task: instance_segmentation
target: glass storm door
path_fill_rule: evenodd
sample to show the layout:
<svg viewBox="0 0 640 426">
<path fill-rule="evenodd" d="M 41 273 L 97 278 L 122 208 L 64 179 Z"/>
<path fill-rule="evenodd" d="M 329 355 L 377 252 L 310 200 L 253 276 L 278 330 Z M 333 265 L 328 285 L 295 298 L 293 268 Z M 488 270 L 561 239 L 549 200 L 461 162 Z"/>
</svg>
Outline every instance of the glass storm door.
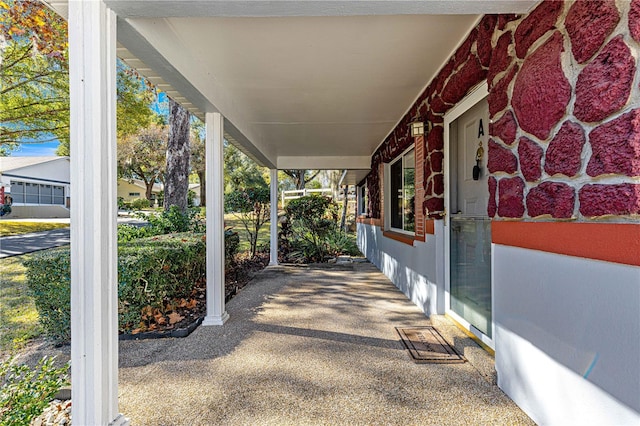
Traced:
<svg viewBox="0 0 640 426">
<path fill-rule="evenodd" d="M 483 334 L 492 339 L 491 284 L 491 221 L 487 213 L 488 191 L 487 153 L 488 133 L 488 104 L 486 99 L 477 104 L 452 123 L 450 129 L 450 175 L 451 179 L 450 210 L 450 251 L 449 256 L 450 278 L 450 309 Z"/>
</svg>

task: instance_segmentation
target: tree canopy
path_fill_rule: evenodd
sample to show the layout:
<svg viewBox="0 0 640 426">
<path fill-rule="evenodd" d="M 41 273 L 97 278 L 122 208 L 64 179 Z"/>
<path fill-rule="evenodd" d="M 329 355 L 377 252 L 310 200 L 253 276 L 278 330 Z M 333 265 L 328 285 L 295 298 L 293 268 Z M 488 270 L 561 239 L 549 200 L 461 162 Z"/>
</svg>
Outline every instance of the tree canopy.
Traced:
<svg viewBox="0 0 640 426">
<path fill-rule="evenodd" d="M 58 155 L 69 155 L 69 84 L 67 22 L 41 2 L 33 1 L 0 0 L 0 90 L 0 103 L 3 107 L 0 111 L 0 155 L 6 155 L 19 143 L 37 143 L 59 141 Z M 151 107 L 156 98 L 154 88 L 132 68 L 118 59 L 117 68 L 117 133 L 119 139 L 135 133 L 141 128 L 149 126 L 154 120 L 155 114 Z"/>
<path fill-rule="evenodd" d="M 313 170 L 297 169 L 295 170 L 283 170 L 283 172 L 293 180 L 296 189 L 299 190 L 305 189 L 306 185 L 318 176 L 321 170 Z"/>
<path fill-rule="evenodd" d="M 117 60 L 117 102 L 116 106 L 117 124 L 117 134 L 119 139 L 131 134 L 135 134 L 141 129 L 149 126 L 154 122 L 162 122 L 165 118 L 161 118 L 153 111 L 152 106 L 156 98 L 155 90 L 152 85 L 135 70 L 127 65 L 123 61 Z"/>
<path fill-rule="evenodd" d="M 270 188 L 265 177 L 266 169 L 257 165 L 254 161 L 239 150 L 238 148 L 226 141 L 224 143 L 224 161 L 225 171 L 224 175 L 225 185 L 225 192 L 229 193 L 238 190 L 243 190 L 247 188 Z"/>
<path fill-rule="evenodd" d="M 167 145 L 168 129 L 164 126 L 156 123 L 152 123 L 145 127 L 139 128 L 136 132 L 122 137 L 118 139 L 118 170 L 121 177 L 131 179 L 141 179 L 146 184 L 146 198 L 151 201 L 152 190 L 153 184 L 162 180 L 166 165 L 165 160 L 165 156 Z"/>
<path fill-rule="evenodd" d="M 66 21 L 39 1 L 0 1 L 0 93 L 0 103 L 3 107 L 0 111 L 0 155 L 6 155 L 20 143 L 43 142 L 57 140 L 68 146 L 69 136 L 69 96 L 67 26 Z"/>
</svg>

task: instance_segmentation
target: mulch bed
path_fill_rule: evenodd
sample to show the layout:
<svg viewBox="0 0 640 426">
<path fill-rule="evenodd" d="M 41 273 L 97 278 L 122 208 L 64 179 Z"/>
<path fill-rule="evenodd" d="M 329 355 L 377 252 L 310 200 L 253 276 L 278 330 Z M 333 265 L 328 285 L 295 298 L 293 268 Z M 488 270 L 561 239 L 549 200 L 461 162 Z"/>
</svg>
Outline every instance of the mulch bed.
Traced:
<svg viewBox="0 0 640 426">
<path fill-rule="evenodd" d="M 186 337 L 201 323 L 206 314 L 206 281 L 202 280 L 195 286 L 190 299 L 184 299 L 173 302 L 173 307 L 165 313 L 149 312 L 147 323 L 145 327 L 138 328 L 129 333 L 123 333 L 119 335 L 119 340 L 134 340 L 170 337 Z M 228 266 L 225 272 L 225 302 L 227 302 L 249 283 L 256 273 L 269 264 L 269 253 L 258 253 L 253 258 L 248 254 L 239 254 L 233 263 Z"/>
</svg>

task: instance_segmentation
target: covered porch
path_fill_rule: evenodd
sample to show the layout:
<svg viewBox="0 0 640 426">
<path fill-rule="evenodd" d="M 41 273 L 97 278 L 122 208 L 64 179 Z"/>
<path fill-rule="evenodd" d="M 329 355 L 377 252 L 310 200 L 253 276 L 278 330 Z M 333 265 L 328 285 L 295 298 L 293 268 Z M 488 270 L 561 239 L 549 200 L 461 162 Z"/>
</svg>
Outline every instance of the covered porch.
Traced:
<svg viewBox="0 0 640 426">
<path fill-rule="evenodd" d="M 207 200 L 207 314 L 204 325 L 224 327 L 200 333 L 230 333 L 229 314 L 224 302 L 223 197 L 222 143 L 225 138 L 262 165 L 271 168 L 272 204 L 276 204 L 277 169 L 349 169 L 345 183 L 356 184 L 370 172 L 372 155 L 397 126 L 405 126 L 403 117 L 421 92 L 486 13 L 525 13 L 536 1 L 324 2 L 150 1 L 81 1 L 51 0 L 47 3 L 68 19 L 71 99 L 71 176 L 76 202 L 73 210 L 71 287 L 72 325 L 72 361 L 74 420 L 84 424 L 128 424 L 127 415 L 136 416 L 137 407 L 127 405 L 127 396 L 148 398 L 149 392 L 119 391 L 117 325 L 115 115 L 115 62 L 118 55 L 206 124 Z M 272 209 L 271 265 L 277 264 L 276 209 Z M 215 339 L 201 349 L 215 351 Z M 200 395 L 206 395 L 204 384 L 193 389 Z M 188 385 L 189 381 L 177 374 L 174 380 Z M 391 337 L 384 334 L 374 338 L 391 342 Z M 180 369 L 180 360 L 170 368 Z M 200 376 L 197 367 L 190 374 Z M 206 403 L 198 408 L 207 412 Z M 391 353 L 405 357 L 396 349 Z M 159 386 L 147 388 L 157 392 Z"/>
<path fill-rule="evenodd" d="M 227 304 L 230 318 L 223 327 L 200 327 L 186 338 L 120 342 L 119 408 L 135 425 L 294 424 L 386 424 L 390 425 L 497 424 L 534 424 L 496 385 L 492 357 L 468 338 L 444 316 L 432 316 L 431 320 L 369 262 L 318 268 L 269 267 Z M 414 364 L 393 327 L 435 325 L 444 337 L 470 361 L 463 364 Z"/>
<path fill-rule="evenodd" d="M 588 2 L 579 0 L 305 1 L 274 1 L 49 0 L 50 5 L 68 18 L 70 42 L 72 213 L 72 360 L 74 420 L 83 424 L 128 424 L 127 416 L 149 409 L 155 423 L 181 422 L 162 418 L 165 403 L 157 405 L 157 394 L 173 388 L 199 402 L 182 410 L 192 424 L 217 422 L 205 416 L 215 411 L 240 424 L 263 409 L 260 393 L 271 402 L 265 416 L 281 415 L 291 423 L 333 422 L 317 410 L 335 406 L 341 418 L 358 424 L 355 412 L 371 422 L 401 419 L 406 423 L 423 423 L 439 417 L 435 407 L 454 412 L 456 422 L 468 413 L 490 413 L 510 402 L 470 366 L 407 367 L 390 327 L 409 320 L 423 323 L 447 313 L 494 350 L 499 387 L 538 423 L 637 424 L 640 414 L 637 353 L 639 348 L 640 232 L 639 105 L 640 0 Z M 168 346 L 141 352 L 128 361 L 151 362 L 132 370 L 118 369 L 115 214 L 115 59 L 117 54 L 206 123 L 207 169 L 207 315 L 189 350 Z M 222 145 L 225 139 L 271 170 L 272 202 L 275 206 L 277 169 L 346 169 L 345 183 L 359 185 L 358 243 L 364 253 L 421 310 L 410 313 L 395 306 L 396 297 L 383 291 L 360 290 L 368 278 L 357 271 L 340 271 L 341 284 L 320 277 L 314 290 L 305 290 L 306 272 L 284 270 L 298 287 L 263 288 L 273 299 L 233 311 L 224 305 Z M 477 294 L 457 292 L 469 284 L 456 275 L 472 263 L 487 273 Z M 461 244 L 464 261 L 455 262 L 451 241 L 458 242 L 455 223 L 477 224 Z M 277 229 L 272 215 L 271 264 L 277 265 Z M 445 383 L 443 372 L 467 370 L 477 376 L 454 376 Z M 472 382 L 481 386 L 486 396 L 475 399 Z M 222 363 L 232 375 L 215 381 Z M 290 355 L 281 367 L 272 366 L 272 360 Z M 413 123 L 423 124 L 424 134 L 411 132 Z M 285 417 L 293 401 L 303 408 Z M 241 384 L 257 383 L 245 396 Z M 147 409 L 138 397 L 152 400 Z M 355 374 L 368 372 L 361 383 Z"/>
</svg>

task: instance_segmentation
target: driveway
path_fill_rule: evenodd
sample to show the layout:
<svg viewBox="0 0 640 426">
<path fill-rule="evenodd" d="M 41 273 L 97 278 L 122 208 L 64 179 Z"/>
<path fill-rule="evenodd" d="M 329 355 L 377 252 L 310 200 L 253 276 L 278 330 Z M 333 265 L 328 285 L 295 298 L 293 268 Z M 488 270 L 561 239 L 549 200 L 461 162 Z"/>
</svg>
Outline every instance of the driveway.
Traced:
<svg viewBox="0 0 640 426">
<path fill-rule="evenodd" d="M 60 246 L 70 244 L 70 228 L 60 228 L 52 230 L 12 236 L 0 237 L 0 258 L 10 257 Z M 128 216 L 118 216 L 118 224 L 127 224 L 135 226 L 144 226 L 147 222 Z M 69 219 L 12 219 L 12 221 L 39 222 L 64 222 L 69 223 Z"/>
<path fill-rule="evenodd" d="M 325 268 L 269 267 L 227 304 L 230 320 L 224 326 L 200 327 L 186 338 L 120 342 L 119 410 L 136 425 L 429 425 L 534 424 L 496 385 L 493 358 L 443 317 L 428 318 L 400 292 L 370 263 Z M 470 361 L 463 364 L 416 364 L 412 362 L 394 327 L 432 325 Z"/>
<path fill-rule="evenodd" d="M 48 231 L 10 236 L 0 237 L 0 258 L 4 258 L 60 246 L 70 244 L 70 228 L 61 228 Z"/>
</svg>

